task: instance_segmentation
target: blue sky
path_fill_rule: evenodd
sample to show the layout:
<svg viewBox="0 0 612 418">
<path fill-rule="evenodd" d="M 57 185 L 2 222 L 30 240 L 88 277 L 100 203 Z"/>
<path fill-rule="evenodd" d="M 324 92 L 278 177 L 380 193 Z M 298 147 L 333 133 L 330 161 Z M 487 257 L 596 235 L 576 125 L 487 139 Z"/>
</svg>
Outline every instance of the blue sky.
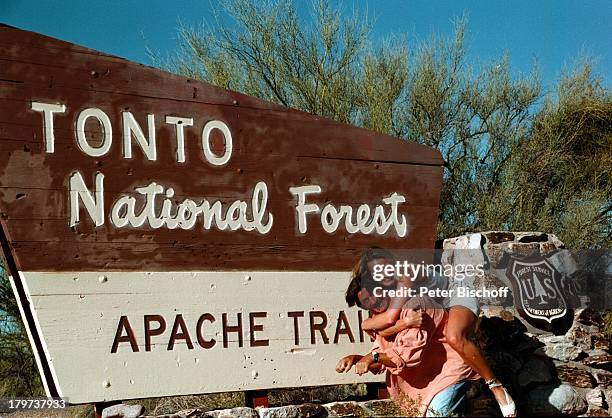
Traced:
<svg viewBox="0 0 612 418">
<path fill-rule="evenodd" d="M 454 19 L 464 16 L 468 19 L 468 32 L 467 43 L 470 61 L 476 64 L 486 62 L 508 51 L 512 73 L 527 73 L 536 59 L 544 86 L 550 86 L 556 81 L 562 69 L 573 64 L 578 57 L 587 56 L 594 60 L 596 69 L 608 87 L 612 68 L 612 0 L 479 0 L 342 0 L 343 8 L 348 12 L 355 8 L 373 18 L 372 38 L 374 42 L 389 36 L 407 34 L 411 40 L 424 40 L 433 32 L 443 36 L 452 35 Z M 150 0 L 103 0 L 93 1 L 61 0 L 0 0 L 0 22 L 55 37 L 146 64 L 151 64 L 145 49 L 149 46 L 165 55 L 175 48 L 179 23 L 196 24 L 213 17 L 213 8 L 219 8 L 220 0 L 176 0 L 172 1 Z M 306 10 L 310 0 L 296 0 L 299 8 Z"/>
</svg>

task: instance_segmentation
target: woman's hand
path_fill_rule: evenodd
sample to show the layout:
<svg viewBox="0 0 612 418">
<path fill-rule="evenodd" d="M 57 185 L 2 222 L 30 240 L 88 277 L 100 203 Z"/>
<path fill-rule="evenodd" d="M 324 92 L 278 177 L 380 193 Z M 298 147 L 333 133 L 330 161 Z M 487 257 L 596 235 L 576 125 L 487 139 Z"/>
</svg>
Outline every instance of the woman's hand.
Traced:
<svg viewBox="0 0 612 418">
<path fill-rule="evenodd" d="M 422 326 L 423 318 L 423 312 L 420 310 L 411 309 L 407 314 L 407 315 L 399 320 L 400 324 L 403 329 L 412 328 L 419 328 Z"/>
<path fill-rule="evenodd" d="M 357 363 L 362 357 L 363 356 L 355 355 L 349 355 L 344 357 L 337 363 L 336 367 L 336 371 L 339 373 L 345 373 L 349 371 L 355 363 Z"/>
<path fill-rule="evenodd" d="M 364 356 L 356 363 L 355 370 L 358 375 L 362 375 L 368 372 L 370 367 L 373 363 L 373 359 L 371 354 L 368 354 Z"/>
</svg>

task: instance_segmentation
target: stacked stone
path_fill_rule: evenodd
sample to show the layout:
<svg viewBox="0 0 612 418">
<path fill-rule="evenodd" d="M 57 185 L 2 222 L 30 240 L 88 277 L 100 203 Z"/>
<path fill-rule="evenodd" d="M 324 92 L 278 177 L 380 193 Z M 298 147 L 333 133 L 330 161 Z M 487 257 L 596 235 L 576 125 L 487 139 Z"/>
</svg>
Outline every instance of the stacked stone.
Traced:
<svg viewBox="0 0 612 418">
<path fill-rule="evenodd" d="M 258 408 L 254 409 L 246 407 L 241 407 L 221 410 L 209 411 L 202 411 L 197 409 L 193 409 L 181 411 L 174 414 L 151 417 L 152 418 L 322 418 L 345 417 L 395 417 L 402 416 L 402 412 L 397 407 L 391 400 L 374 400 L 359 402 L 351 401 L 330 403 L 322 405 L 311 403 L 265 408 Z"/>
<path fill-rule="evenodd" d="M 513 297 L 507 300 L 488 300 L 485 304 L 475 339 L 487 357 L 495 373 L 512 392 L 522 416 L 575 416 L 583 414 L 590 416 L 610 416 L 612 412 L 612 357 L 610 350 L 610 338 L 603 333 L 604 326 L 601 313 L 592 309 L 567 309 L 569 318 L 559 322 L 553 330 L 543 330 L 530 323 L 518 314 L 517 303 Z M 554 256 L 546 258 L 560 273 L 571 279 L 576 273 L 576 265 L 567 251 L 556 251 L 565 247 L 555 235 L 538 232 L 505 232 L 493 231 L 480 234 L 471 234 L 444 241 L 444 249 L 451 253 L 458 249 L 472 249 L 468 254 L 473 263 L 483 262 L 488 268 L 487 274 L 473 283 L 474 287 L 498 288 L 512 285 L 504 271 L 510 257 L 535 254 Z M 473 416 L 487 416 L 496 412 L 486 388 L 471 399 L 469 407 Z"/>
<path fill-rule="evenodd" d="M 478 331 L 475 336 L 476 341 L 483 351 L 495 373 L 511 391 L 521 413 L 525 416 L 608 416 L 612 413 L 612 356 L 610 352 L 610 340 L 602 333 L 603 325 L 600 313 L 587 309 L 576 312 L 574 324 L 565 335 L 537 334 L 529 333 L 524 325 L 515 317 L 509 317 L 509 313 L 499 316 L 481 317 Z M 488 416 L 496 406 L 491 405 L 490 398 L 485 390 L 472 400 L 470 407 L 483 413 L 474 412 L 471 416 Z"/>
</svg>

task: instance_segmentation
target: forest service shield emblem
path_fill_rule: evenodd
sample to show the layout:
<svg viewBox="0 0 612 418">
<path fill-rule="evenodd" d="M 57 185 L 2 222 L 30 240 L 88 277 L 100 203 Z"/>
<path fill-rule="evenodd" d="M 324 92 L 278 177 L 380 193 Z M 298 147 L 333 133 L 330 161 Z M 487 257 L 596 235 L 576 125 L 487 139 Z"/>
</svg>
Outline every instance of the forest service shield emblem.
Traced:
<svg viewBox="0 0 612 418">
<path fill-rule="evenodd" d="M 541 321 L 545 321 L 551 324 L 553 320 L 564 317 L 567 313 L 567 306 L 564 294 L 560 288 L 560 275 L 552 265 L 542 258 L 537 260 L 529 261 L 513 259 L 508 267 L 507 274 L 511 280 L 514 288 L 515 306 L 523 314 L 524 319 L 536 326 Z"/>
</svg>

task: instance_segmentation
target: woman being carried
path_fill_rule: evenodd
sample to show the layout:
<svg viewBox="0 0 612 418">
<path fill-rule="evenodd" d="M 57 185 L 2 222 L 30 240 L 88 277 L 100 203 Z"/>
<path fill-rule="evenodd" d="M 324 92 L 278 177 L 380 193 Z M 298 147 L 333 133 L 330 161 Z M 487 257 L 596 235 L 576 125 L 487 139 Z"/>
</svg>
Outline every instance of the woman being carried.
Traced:
<svg viewBox="0 0 612 418">
<path fill-rule="evenodd" d="M 483 378 L 491 390 L 497 401 L 504 417 L 512 417 L 516 415 L 515 403 L 505 388 L 494 375 L 488 363 L 478 348 L 470 339 L 476 325 L 479 307 L 476 298 L 460 297 L 447 297 L 442 302 L 442 306 L 448 310 L 448 319 L 445 330 L 445 338 L 447 343 L 460 355 L 463 360 Z M 395 297 L 391 302 L 389 308 L 384 312 L 367 319 L 361 325 L 366 332 L 379 333 L 392 327 L 391 331 L 397 332 L 405 328 L 408 324 L 408 320 L 401 318 L 401 309 L 408 297 Z M 360 276 L 371 278 L 376 264 L 393 264 L 397 260 L 391 253 L 379 248 L 372 248 L 364 251 L 360 260 L 353 271 Z M 400 277 L 398 281 L 395 276 L 387 276 L 378 284 L 383 287 L 399 289 L 403 287 L 409 288 L 416 282 L 410 277 Z M 432 276 L 425 279 L 420 285 L 433 289 L 449 289 L 448 279 L 443 276 Z"/>
<path fill-rule="evenodd" d="M 391 327 L 385 331 L 375 334 L 375 343 L 370 352 L 363 356 L 354 354 L 342 358 L 335 369 L 340 373 L 348 372 L 354 364 L 357 374 L 387 372 L 386 384 L 392 398 L 403 410 L 407 416 L 447 416 L 461 414 L 469 381 L 479 377 L 448 344 L 443 336 L 448 314 L 439 304 L 427 297 L 411 297 L 402 307 L 400 314 L 401 329 L 396 335 L 382 336 L 392 333 Z M 357 305 L 373 314 L 383 313 L 390 304 L 389 298 L 374 297 L 372 290 L 375 284 L 371 282 L 364 282 L 357 276 L 351 283 L 346 296 L 348 303 Z M 417 312 L 420 320 L 414 320 Z"/>
</svg>

